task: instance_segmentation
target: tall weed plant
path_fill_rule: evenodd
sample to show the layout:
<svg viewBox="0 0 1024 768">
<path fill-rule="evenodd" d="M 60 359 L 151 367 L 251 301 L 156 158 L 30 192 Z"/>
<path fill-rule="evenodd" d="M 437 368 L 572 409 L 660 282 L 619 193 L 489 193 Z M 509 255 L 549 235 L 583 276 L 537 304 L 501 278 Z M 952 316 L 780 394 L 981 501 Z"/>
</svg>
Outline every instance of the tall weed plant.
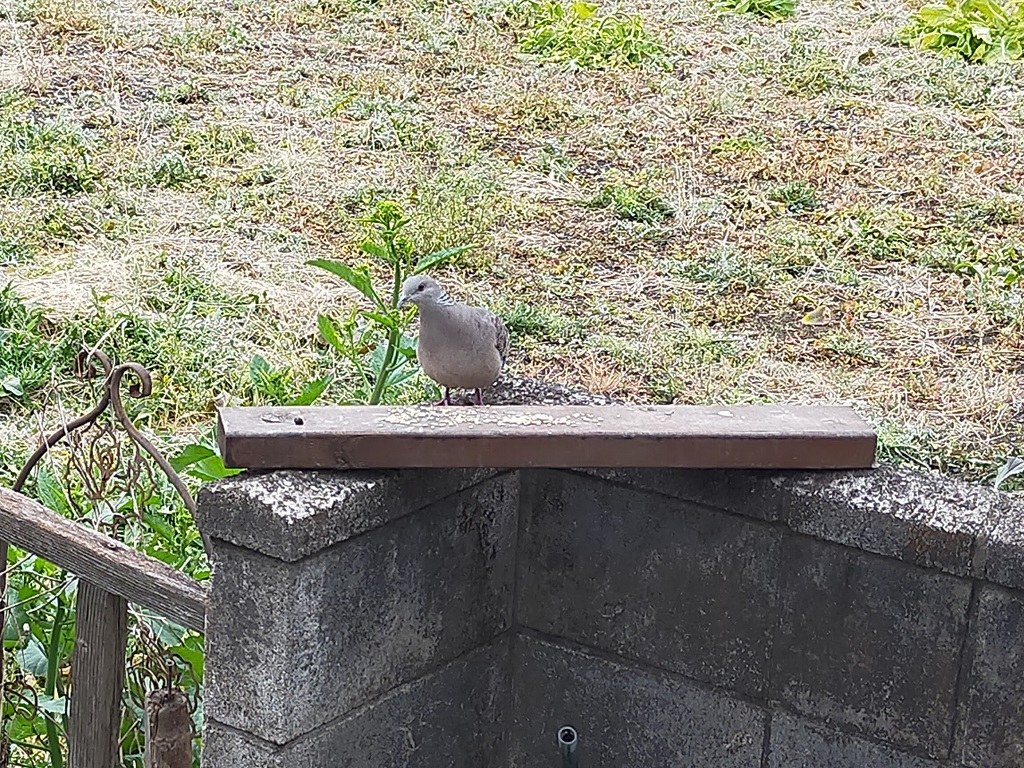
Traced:
<svg viewBox="0 0 1024 768">
<path fill-rule="evenodd" d="M 412 312 L 398 309 L 401 286 L 406 278 L 440 265 L 471 249 L 474 245 L 461 245 L 432 252 L 417 258 L 415 244 L 404 234 L 409 221 L 400 205 L 392 201 L 382 201 L 362 222 L 368 227 L 368 235 L 360 246 L 361 251 L 390 272 L 390 282 L 386 289 L 378 290 L 373 281 L 370 262 L 353 267 L 341 261 L 318 259 L 306 263 L 332 273 L 360 293 L 371 306 L 355 307 L 343 322 L 324 314 L 318 315 L 318 327 L 323 339 L 349 362 L 360 379 L 352 394 L 352 401 L 372 405 L 393 401 L 396 390 L 417 372 L 411 364 L 416 352 L 415 341 L 406 334 L 412 321 Z"/>
<path fill-rule="evenodd" d="M 528 0 L 515 8 L 515 13 L 525 24 L 527 29 L 519 44 L 521 52 L 586 68 L 603 68 L 623 66 L 652 66 L 669 69 L 666 48 L 646 30 L 640 16 L 618 13 L 603 13 L 599 5 L 579 0 L 566 5 L 559 0 Z"/>
</svg>

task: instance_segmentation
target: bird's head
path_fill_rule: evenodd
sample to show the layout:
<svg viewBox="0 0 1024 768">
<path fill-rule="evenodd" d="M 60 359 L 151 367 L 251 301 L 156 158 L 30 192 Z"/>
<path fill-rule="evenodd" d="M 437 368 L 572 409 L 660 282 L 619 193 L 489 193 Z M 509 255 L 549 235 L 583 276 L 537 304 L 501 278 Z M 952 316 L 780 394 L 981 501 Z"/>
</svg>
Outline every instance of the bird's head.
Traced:
<svg viewBox="0 0 1024 768">
<path fill-rule="evenodd" d="M 443 303 L 446 296 L 438 283 L 433 279 L 424 275 L 415 275 L 406 279 L 402 286 L 398 307 L 401 308 L 408 304 L 414 304 L 418 306 L 435 303 Z"/>
</svg>

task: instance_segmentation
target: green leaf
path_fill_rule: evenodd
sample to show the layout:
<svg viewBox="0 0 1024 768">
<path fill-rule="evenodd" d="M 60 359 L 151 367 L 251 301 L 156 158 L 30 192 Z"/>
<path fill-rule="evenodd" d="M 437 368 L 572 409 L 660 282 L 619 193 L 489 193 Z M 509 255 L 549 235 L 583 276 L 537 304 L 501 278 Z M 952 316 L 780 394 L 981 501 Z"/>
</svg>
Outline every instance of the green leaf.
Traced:
<svg viewBox="0 0 1024 768">
<path fill-rule="evenodd" d="M 476 247 L 475 243 L 445 249 L 431 253 L 423 257 L 418 261 L 411 274 L 419 274 L 431 268 L 449 260 L 460 254 L 468 251 Z"/>
<path fill-rule="evenodd" d="M 189 444 L 178 453 L 178 455 L 170 459 L 170 463 L 172 467 L 176 472 L 180 472 L 189 466 L 197 463 L 212 456 L 216 456 L 216 452 L 209 447 L 197 444 Z"/>
<path fill-rule="evenodd" d="M 366 240 L 361 245 L 361 250 L 366 253 L 387 263 L 391 263 L 391 259 L 390 254 L 386 247 L 374 242 L 374 241 Z"/>
<path fill-rule="evenodd" d="M 42 465 L 39 470 L 36 479 L 36 492 L 42 504 L 53 511 L 66 515 L 70 512 L 70 507 L 65 490 L 52 473 L 48 466 Z"/>
<path fill-rule="evenodd" d="M 161 539 L 167 542 L 174 542 L 177 538 L 175 529 L 165 520 L 159 516 L 146 513 L 143 517 L 147 527 L 152 531 Z"/>
<path fill-rule="evenodd" d="M 12 375 L 0 380 L 0 396 L 11 395 L 19 397 L 25 394 L 22 382 L 20 377 Z"/>
<path fill-rule="evenodd" d="M 67 710 L 67 697 L 59 697 L 55 698 L 41 692 L 37 696 L 36 702 L 39 709 L 54 714 L 65 715 Z"/>
<path fill-rule="evenodd" d="M 1004 465 L 999 468 L 993 481 L 993 488 L 998 490 L 1001 485 L 1009 478 L 1020 474 L 1024 474 L 1024 458 L 1016 457 L 1010 457 Z"/>
<path fill-rule="evenodd" d="M 24 671 L 36 677 L 45 677 L 48 669 L 48 658 L 43 646 L 36 638 L 31 637 L 25 647 L 16 651 L 14 655 L 20 668 Z"/>
<path fill-rule="evenodd" d="M 177 655 L 192 668 L 196 680 L 202 680 L 204 672 L 204 654 L 201 650 L 183 645 L 176 645 L 167 649 Z"/>
<path fill-rule="evenodd" d="M 993 42 L 990 28 L 986 26 L 976 24 L 971 27 L 971 31 L 974 36 L 982 40 L 991 46 Z"/>
<path fill-rule="evenodd" d="M 380 300 L 372 286 L 372 282 L 367 269 L 363 266 L 353 269 L 340 262 L 322 259 L 306 261 L 306 264 L 319 267 L 339 277 L 366 297 L 379 304 Z"/>
<path fill-rule="evenodd" d="M 594 15 L 599 6 L 593 3 L 583 2 L 583 0 L 578 0 L 572 4 L 572 9 L 576 16 L 582 19 L 587 19 Z"/>
<path fill-rule="evenodd" d="M 186 628 L 147 609 L 141 609 L 139 613 L 142 620 L 153 632 L 161 643 L 168 646 L 182 645 L 190 632 Z"/>
<path fill-rule="evenodd" d="M 266 380 L 267 376 L 271 373 L 271 368 L 268 362 L 260 355 L 254 355 L 250 361 L 250 375 L 252 383 L 257 387 Z"/>
<path fill-rule="evenodd" d="M 365 317 L 389 329 L 394 328 L 396 323 L 395 319 L 388 315 L 367 311 L 362 311 L 361 314 Z"/>
<path fill-rule="evenodd" d="M 284 405 L 293 406 L 306 406 L 311 404 L 321 396 L 328 387 L 332 381 L 332 377 L 328 376 L 309 382 L 298 396 Z"/>
<path fill-rule="evenodd" d="M 222 457 L 218 455 L 213 455 L 208 458 L 191 465 L 188 469 L 188 474 L 204 482 L 211 482 L 228 477 L 236 475 L 243 471 L 242 469 L 230 468 L 225 467 Z"/>
<path fill-rule="evenodd" d="M 7 617 L 4 626 L 4 648 L 14 647 L 21 638 L 20 623 L 12 611 L 7 611 Z M 9 589 L 7 601 L 9 604 L 17 602 L 17 594 Z"/>
<path fill-rule="evenodd" d="M 339 335 L 335 323 L 330 317 L 320 314 L 317 319 L 318 329 L 321 335 L 328 344 L 340 352 L 345 353 L 346 347 Z"/>
<path fill-rule="evenodd" d="M 917 15 L 920 20 L 932 26 L 939 26 L 949 19 L 950 15 L 947 8 L 939 6 L 924 6 L 918 11 Z"/>
</svg>

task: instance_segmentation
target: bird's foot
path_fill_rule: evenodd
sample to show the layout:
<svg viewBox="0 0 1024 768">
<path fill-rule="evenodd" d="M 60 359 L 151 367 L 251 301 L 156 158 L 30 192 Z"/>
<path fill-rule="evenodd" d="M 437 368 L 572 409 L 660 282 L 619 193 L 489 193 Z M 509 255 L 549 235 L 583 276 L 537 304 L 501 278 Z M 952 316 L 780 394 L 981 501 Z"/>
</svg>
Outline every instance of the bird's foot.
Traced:
<svg viewBox="0 0 1024 768">
<path fill-rule="evenodd" d="M 479 387 L 475 391 L 475 405 L 483 406 L 482 391 Z"/>
<path fill-rule="evenodd" d="M 444 397 L 440 400 L 431 404 L 434 406 L 451 406 L 450 394 L 450 390 L 446 387 Z"/>
</svg>

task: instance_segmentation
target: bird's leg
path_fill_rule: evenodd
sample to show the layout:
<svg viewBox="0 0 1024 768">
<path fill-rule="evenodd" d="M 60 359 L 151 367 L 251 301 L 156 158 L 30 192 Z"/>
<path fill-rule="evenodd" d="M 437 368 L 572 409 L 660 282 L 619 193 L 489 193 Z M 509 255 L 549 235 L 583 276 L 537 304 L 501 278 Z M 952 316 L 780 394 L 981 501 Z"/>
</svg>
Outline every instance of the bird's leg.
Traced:
<svg viewBox="0 0 1024 768">
<path fill-rule="evenodd" d="M 438 406 L 444 405 L 449 406 L 451 405 L 450 396 L 450 390 L 447 386 L 444 389 L 444 397 L 440 400 L 432 404 Z"/>
<path fill-rule="evenodd" d="M 482 390 L 478 387 L 475 391 L 476 404 L 481 406 L 483 405 L 482 394 Z"/>
</svg>

